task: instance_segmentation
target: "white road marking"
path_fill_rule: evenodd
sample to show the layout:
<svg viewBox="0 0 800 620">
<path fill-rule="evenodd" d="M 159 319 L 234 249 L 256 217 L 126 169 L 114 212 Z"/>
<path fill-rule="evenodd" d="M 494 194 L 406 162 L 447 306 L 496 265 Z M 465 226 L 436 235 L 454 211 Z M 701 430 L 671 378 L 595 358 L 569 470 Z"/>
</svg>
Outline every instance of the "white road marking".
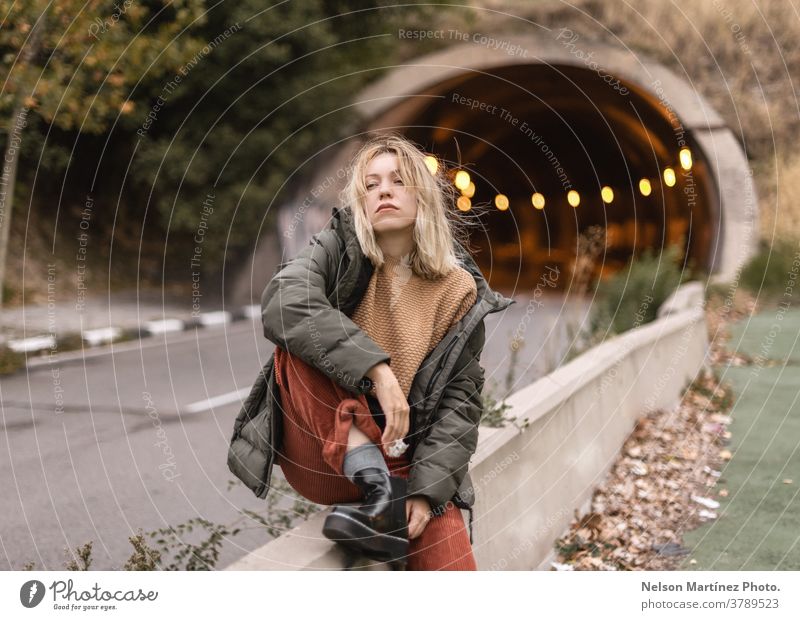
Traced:
<svg viewBox="0 0 800 620">
<path fill-rule="evenodd" d="M 193 403 L 186 406 L 183 410 L 188 413 L 196 413 L 211 409 L 215 407 L 229 404 L 238 401 L 242 401 L 251 392 L 251 387 L 241 389 L 231 392 Z"/>
</svg>

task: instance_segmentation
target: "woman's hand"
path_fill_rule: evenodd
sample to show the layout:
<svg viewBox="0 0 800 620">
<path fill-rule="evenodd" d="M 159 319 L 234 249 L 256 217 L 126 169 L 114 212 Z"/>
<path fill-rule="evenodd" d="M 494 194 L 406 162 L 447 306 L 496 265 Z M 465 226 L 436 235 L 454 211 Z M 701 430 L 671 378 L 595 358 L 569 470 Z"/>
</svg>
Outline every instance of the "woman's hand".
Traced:
<svg viewBox="0 0 800 620">
<path fill-rule="evenodd" d="M 385 451 L 396 439 L 403 439 L 409 431 L 409 421 L 410 407 L 396 377 L 387 363 L 380 363 L 373 367 L 367 375 L 373 382 L 375 386 L 375 393 L 385 417 L 386 425 L 381 439 L 385 446 Z"/>
<path fill-rule="evenodd" d="M 406 513 L 408 524 L 409 539 L 413 539 L 421 535 L 428 523 L 432 517 L 431 508 L 427 499 L 424 496 L 416 495 L 407 498 L 406 505 Z"/>
</svg>

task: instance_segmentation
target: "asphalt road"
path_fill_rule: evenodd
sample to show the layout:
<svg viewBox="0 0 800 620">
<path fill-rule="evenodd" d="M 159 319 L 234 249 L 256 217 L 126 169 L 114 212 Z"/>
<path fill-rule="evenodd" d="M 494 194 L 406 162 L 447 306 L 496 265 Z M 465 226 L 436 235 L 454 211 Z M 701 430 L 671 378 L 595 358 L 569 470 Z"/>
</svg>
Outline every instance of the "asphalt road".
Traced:
<svg viewBox="0 0 800 620">
<path fill-rule="evenodd" d="M 67 557 L 66 551 L 93 541 L 91 569 L 120 570 L 133 550 L 127 538 L 140 530 L 147 532 L 201 517 L 218 524 L 231 523 L 241 516 L 241 509 L 263 512 L 267 505 L 240 484 L 228 488 L 233 478 L 226 465 L 227 450 L 235 416 L 259 369 L 267 361 L 273 347 L 262 335 L 260 322 L 242 321 L 218 328 L 179 333 L 123 344 L 68 361 L 28 369 L 3 378 L 0 384 L 0 407 L 6 445 L 0 451 L 0 494 L 5 502 L 0 518 L 0 559 L 5 570 L 22 569 L 28 561 L 38 570 L 61 570 Z M 563 316 L 561 301 L 554 298 L 541 309 L 520 301 L 503 314 L 487 318 L 487 343 L 482 360 L 488 384 L 504 385 L 508 363 L 508 341 L 524 322 L 526 342 L 513 391 L 544 373 L 548 352 L 563 349 L 563 337 L 553 337 L 556 317 Z M 263 527 L 254 527 L 226 540 L 216 567 L 222 567 L 271 539 Z M 281 506 L 292 504 L 286 496 Z"/>
<path fill-rule="evenodd" d="M 260 333 L 260 324 L 248 321 L 216 330 L 198 330 L 121 345 L 124 350 L 51 366 L 41 366 L 3 379 L 0 391 L 6 446 L 0 452 L 0 492 L 5 499 L 0 528 L 4 568 L 19 569 L 32 560 L 38 569 L 63 569 L 66 547 L 73 549 L 93 540 L 92 569 L 120 569 L 133 550 L 127 538 L 141 528 L 146 532 L 200 516 L 217 523 L 229 523 L 238 516 L 239 508 L 262 510 L 266 504 L 240 485 L 228 491 L 227 446 L 241 399 L 235 392 L 248 389 L 273 347 Z M 231 538 L 220 566 L 270 539 L 264 530 Z M 227 402 L 213 407 L 202 401 L 225 394 Z"/>
</svg>

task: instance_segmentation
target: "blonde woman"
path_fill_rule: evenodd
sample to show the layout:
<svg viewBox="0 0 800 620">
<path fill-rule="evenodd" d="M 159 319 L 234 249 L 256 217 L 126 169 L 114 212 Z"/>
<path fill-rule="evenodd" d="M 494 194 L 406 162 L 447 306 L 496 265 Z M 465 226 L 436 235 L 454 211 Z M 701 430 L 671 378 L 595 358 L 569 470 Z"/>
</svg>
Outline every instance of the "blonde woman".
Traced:
<svg viewBox="0 0 800 620">
<path fill-rule="evenodd" d="M 313 502 L 336 506 L 326 517 L 323 534 L 352 551 L 411 570 L 477 570 L 471 547 L 473 490 L 467 469 L 477 445 L 484 375 L 479 361 L 484 342 L 484 317 L 514 302 L 491 291 L 458 237 L 452 187 L 440 170 L 432 174 L 420 149 L 399 134 L 387 133 L 370 138 L 355 155 L 339 209 L 334 207 L 332 220 L 295 259 L 281 266 L 261 296 L 264 335 L 277 345 L 268 372 L 265 403 L 257 416 L 246 406 L 238 418 L 229 464 L 260 495 L 266 496 L 273 461 L 279 465 L 294 490 Z M 470 510 L 470 536 L 460 509 Z M 254 440 L 257 423 L 269 441 Z"/>
</svg>

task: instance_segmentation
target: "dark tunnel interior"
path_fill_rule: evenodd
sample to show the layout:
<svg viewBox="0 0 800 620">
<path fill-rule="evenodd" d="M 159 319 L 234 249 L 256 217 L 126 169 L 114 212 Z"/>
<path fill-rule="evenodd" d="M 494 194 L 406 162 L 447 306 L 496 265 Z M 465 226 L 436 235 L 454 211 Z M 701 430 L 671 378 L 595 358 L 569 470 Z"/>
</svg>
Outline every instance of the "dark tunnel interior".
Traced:
<svg viewBox="0 0 800 620">
<path fill-rule="evenodd" d="M 464 73 L 408 99 L 383 116 L 380 124 L 401 127 L 407 136 L 445 162 L 448 168 L 466 170 L 474 184 L 474 195 L 464 203 L 466 219 L 475 223 L 469 238 L 478 263 L 493 287 L 510 293 L 532 288 L 556 266 L 560 273 L 556 288 L 569 290 L 582 264 L 594 278 L 605 278 L 619 270 L 648 247 L 656 251 L 676 244 L 684 261 L 703 270 L 709 265 L 715 191 L 700 151 L 669 106 L 641 89 L 583 68 L 537 64 L 500 67 L 486 73 Z M 589 255 L 578 237 L 595 226 L 598 253 Z M 688 149 L 692 160 L 688 170 L 681 166 L 680 149 Z M 502 210 L 495 205 L 498 193 L 508 197 L 508 207 Z M 601 190 L 606 186 L 614 193 L 610 202 L 604 201 Z M 569 201 L 571 190 L 580 197 L 576 207 Z M 643 178 L 650 183 L 649 195 L 639 185 Z M 545 205 L 533 205 L 534 192 Z M 580 262 L 580 257 L 596 256 Z"/>
</svg>

